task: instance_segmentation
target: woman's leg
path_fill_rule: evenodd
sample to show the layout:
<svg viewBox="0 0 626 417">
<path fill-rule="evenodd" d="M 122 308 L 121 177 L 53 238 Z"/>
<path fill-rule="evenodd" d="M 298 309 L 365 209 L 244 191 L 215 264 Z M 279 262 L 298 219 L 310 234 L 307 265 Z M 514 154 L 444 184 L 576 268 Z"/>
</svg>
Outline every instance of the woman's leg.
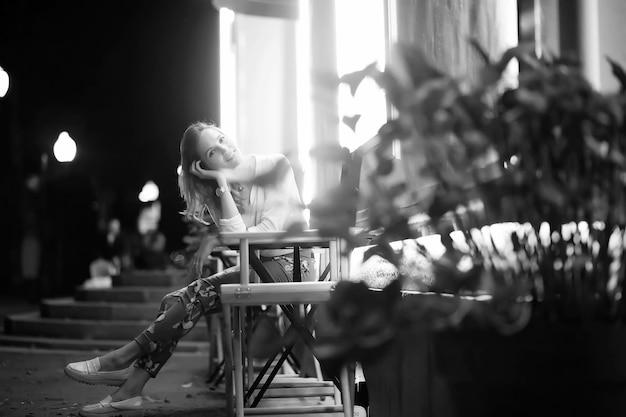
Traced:
<svg viewBox="0 0 626 417">
<path fill-rule="evenodd" d="M 109 352 L 100 357 L 100 371 L 114 371 L 129 367 L 134 362 L 145 354 L 150 352 L 152 348 L 150 345 L 151 341 L 151 337 L 144 337 L 145 334 L 152 331 L 157 328 L 157 322 L 162 320 L 168 318 L 167 322 L 171 323 L 181 319 L 185 314 L 181 304 L 178 306 L 176 305 L 183 302 L 184 296 L 188 291 L 189 287 L 195 286 L 197 280 L 189 286 L 180 290 L 175 291 L 166 295 L 161 301 L 160 307 L 155 322 L 139 336 L 125 345 L 119 348 Z M 159 326 L 161 338 L 169 338 L 170 335 L 165 336 L 161 326 Z M 187 296 L 185 303 L 190 299 Z M 137 339 L 141 338 L 141 342 Z M 210 280 L 210 277 L 205 280 Z"/>
<path fill-rule="evenodd" d="M 179 340 L 192 329 L 200 318 L 205 314 L 220 311 L 219 300 L 219 288 L 222 283 L 239 283 L 239 271 L 237 267 L 232 267 L 210 277 L 197 280 L 185 288 L 169 294 L 163 298 L 160 310 L 154 323 L 143 332 L 133 341 L 101 357 L 101 370 L 118 370 L 130 365 L 133 361 L 137 361 L 128 378 L 123 385 L 111 395 L 113 401 L 119 401 L 141 395 L 145 385 L 151 377 L 155 377 L 172 354 Z M 272 275 L 278 281 L 286 281 L 291 279 L 293 268 L 288 261 L 271 261 L 266 264 Z M 302 260 L 303 275 L 309 275 L 309 260 Z"/>
<path fill-rule="evenodd" d="M 111 351 L 100 357 L 101 371 L 113 371 L 123 369 L 128 367 L 138 358 L 143 354 L 143 350 L 134 340 L 119 348 Z"/>
<path fill-rule="evenodd" d="M 237 267 L 232 267 L 212 276 L 195 281 L 187 287 L 168 294 L 163 298 L 155 322 L 134 340 L 123 346 L 100 357 L 101 371 L 113 371 L 128 367 L 136 360 L 148 353 L 158 352 L 149 358 L 145 358 L 140 361 L 144 369 L 155 376 L 173 352 L 179 339 L 195 326 L 200 317 L 210 312 L 219 311 L 219 286 L 223 283 L 234 283 L 239 282 L 239 272 Z M 276 282 L 292 280 L 293 262 L 289 257 L 280 257 L 280 259 L 263 263 Z M 312 259 L 304 257 L 301 261 L 301 271 L 305 282 L 313 266 Z M 158 369 L 151 372 L 155 365 Z"/>
<path fill-rule="evenodd" d="M 111 394 L 112 401 L 121 401 L 130 398 L 142 395 L 144 387 L 151 377 L 149 373 L 143 369 L 138 367 L 133 367 L 128 378 L 123 385 L 119 387 L 116 391 Z"/>
<path fill-rule="evenodd" d="M 239 281 L 239 271 L 235 268 L 230 268 L 222 272 L 207 278 L 201 278 L 184 288 L 168 294 L 163 298 L 159 312 L 154 322 L 133 341 L 100 357 L 101 371 L 122 369 L 137 361 L 126 382 L 116 391 L 111 395 L 113 402 L 141 395 L 143 388 L 149 379 L 156 376 L 162 367 L 172 355 L 179 340 L 193 328 L 200 318 L 206 314 L 219 311 L 218 297 L 218 288 L 222 283 Z"/>
<path fill-rule="evenodd" d="M 224 283 L 239 282 L 239 272 L 238 267 L 233 267 L 207 278 L 198 279 L 185 288 L 170 294 L 164 298 L 161 310 L 152 325 L 135 338 L 135 342 L 141 347 L 142 354 L 137 360 L 135 366 L 142 368 L 154 378 L 172 355 L 180 339 L 190 331 L 202 317 L 209 313 L 213 313 L 221 311 L 219 303 L 219 287 Z"/>
</svg>

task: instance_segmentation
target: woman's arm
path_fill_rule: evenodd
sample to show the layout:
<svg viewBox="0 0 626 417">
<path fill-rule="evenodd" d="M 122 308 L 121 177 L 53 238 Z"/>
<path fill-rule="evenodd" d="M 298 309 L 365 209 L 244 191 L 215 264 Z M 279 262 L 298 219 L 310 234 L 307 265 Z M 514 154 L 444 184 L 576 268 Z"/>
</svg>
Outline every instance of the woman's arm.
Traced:
<svg viewBox="0 0 626 417">
<path fill-rule="evenodd" d="M 264 155 L 257 158 L 257 169 L 262 175 L 257 176 L 257 181 L 262 181 L 264 177 L 268 179 L 268 183 L 260 184 L 264 189 L 263 207 L 257 207 L 260 217 L 256 224 L 246 228 L 240 216 L 230 219 L 224 219 L 220 221 L 221 230 L 230 232 L 239 231 L 263 232 L 270 231 L 282 231 L 291 223 L 299 220 L 299 216 L 294 213 L 303 209 L 293 171 L 287 157 L 269 158 Z M 274 173 L 280 169 L 280 176 Z M 303 215 L 302 217 L 303 227 L 305 222 Z"/>
<path fill-rule="evenodd" d="M 196 278 L 201 277 L 201 275 L 205 261 L 207 260 L 213 250 L 219 243 L 217 233 L 210 233 L 210 232 L 201 238 L 199 247 L 194 254 L 188 265 L 188 271 L 192 277 Z"/>
<path fill-rule="evenodd" d="M 284 231 L 285 221 L 287 219 L 288 209 L 288 202 L 283 202 L 265 211 L 260 221 L 253 226 L 247 227 L 243 221 L 241 214 L 231 218 L 224 218 L 220 220 L 220 230 L 224 232 L 241 232 L 245 231 L 254 232 L 269 232 Z"/>
<path fill-rule="evenodd" d="M 265 185 L 279 182 L 284 179 L 285 175 L 289 172 L 290 166 L 289 161 L 285 155 L 277 153 L 257 157 L 254 155 L 247 155 L 242 162 L 237 168 L 230 170 L 224 170 L 224 175 L 229 183 L 251 183 L 259 185 Z"/>
<path fill-rule="evenodd" d="M 192 173 L 202 178 L 210 178 L 215 179 L 220 187 L 224 187 L 219 203 L 221 204 L 221 219 L 216 219 L 219 223 L 221 231 L 228 232 L 255 231 L 279 231 L 283 229 L 290 212 L 295 207 L 291 207 L 293 195 L 298 193 L 290 163 L 283 154 L 271 154 L 255 156 L 251 154 L 240 164 L 244 167 L 233 170 L 214 171 L 202 169 L 198 163 L 192 164 Z M 265 201 L 266 206 L 263 210 L 263 215 L 258 224 L 247 228 L 236 206 L 231 192 L 227 186 L 227 182 L 234 182 L 253 183 L 260 186 L 270 188 L 272 197 L 269 201 Z"/>
<path fill-rule="evenodd" d="M 212 170 L 205 170 L 200 167 L 201 161 L 195 161 L 191 166 L 191 172 L 192 174 L 204 179 L 211 179 L 215 180 L 219 189 L 216 191 L 216 195 L 211 197 L 215 199 L 216 203 L 220 205 L 222 217 L 225 218 L 230 218 L 239 214 L 236 204 L 230 191 L 226 177 L 222 171 Z"/>
<path fill-rule="evenodd" d="M 282 181 L 291 168 L 288 158 L 282 154 L 281 153 L 258 156 L 251 154 L 245 156 L 241 163 L 235 168 L 231 169 L 222 169 L 220 172 L 227 183 L 245 183 L 261 185 L 266 185 Z M 205 169 L 201 167 L 200 163 L 195 163 L 192 168 L 194 169 L 193 173 L 201 178 L 215 178 L 214 171 Z"/>
</svg>

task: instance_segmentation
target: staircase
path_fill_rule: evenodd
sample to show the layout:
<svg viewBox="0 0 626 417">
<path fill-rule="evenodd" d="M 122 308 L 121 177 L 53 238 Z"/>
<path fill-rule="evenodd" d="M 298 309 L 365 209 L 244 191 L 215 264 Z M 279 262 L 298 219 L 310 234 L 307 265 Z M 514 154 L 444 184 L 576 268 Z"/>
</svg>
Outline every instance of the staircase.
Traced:
<svg viewBox="0 0 626 417">
<path fill-rule="evenodd" d="M 149 325 L 156 316 L 162 297 L 169 292 L 187 285 L 187 278 L 183 271 L 172 269 L 164 270 L 137 270 L 112 277 L 110 286 L 103 288 L 88 288 L 84 286 L 77 287 L 74 297 L 52 298 L 41 300 L 39 311 L 11 314 L 5 317 L 4 334 L 0 334 L 0 345 L 7 346 L 32 347 L 52 349 L 93 350 L 107 351 L 122 346 L 130 341 Z M 201 320 L 178 344 L 176 352 L 209 352 L 209 339 L 205 320 Z"/>
</svg>

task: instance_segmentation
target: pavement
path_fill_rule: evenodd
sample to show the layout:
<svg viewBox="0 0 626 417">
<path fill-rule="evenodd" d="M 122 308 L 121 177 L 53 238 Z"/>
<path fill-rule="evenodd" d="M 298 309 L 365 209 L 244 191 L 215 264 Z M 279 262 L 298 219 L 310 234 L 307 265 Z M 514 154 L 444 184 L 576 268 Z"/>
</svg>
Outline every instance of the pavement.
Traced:
<svg viewBox="0 0 626 417">
<path fill-rule="evenodd" d="M 99 352 L 95 351 L 62 350 L 0 346 L 0 417 L 24 417 L 77 416 L 82 405 L 96 403 L 104 398 L 116 388 L 112 387 L 88 385 L 76 382 L 65 376 L 63 369 L 66 363 L 89 359 L 97 356 Z M 144 390 L 146 405 L 145 417 L 172 417 L 176 416 L 195 417 L 226 417 L 225 397 L 223 384 L 213 391 L 206 382 L 208 362 L 208 353 L 203 352 L 197 353 L 182 352 L 174 354 L 156 378 L 150 380 Z M 13 297 L 2 296 L 0 300 L 0 323 L 4 323 L 4 318 L 7 314 L 37 310 L 39 305 Z"/>
</svg>

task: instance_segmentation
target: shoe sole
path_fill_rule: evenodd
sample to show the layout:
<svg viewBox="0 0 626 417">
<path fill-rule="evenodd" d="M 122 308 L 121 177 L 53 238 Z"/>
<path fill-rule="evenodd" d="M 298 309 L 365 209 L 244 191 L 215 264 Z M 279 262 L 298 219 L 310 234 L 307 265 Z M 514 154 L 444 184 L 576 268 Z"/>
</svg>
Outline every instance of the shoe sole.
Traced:
<svg viewBox="0 0 626 417">
<path fill-rule="evenodd" d="M 64 371 L 65 375 L 74 380 L 78 382 L 90 385 L 102 385 L 118 387 L 125 383 L 126 379 L 121 380 L 119 379 L 108 379 L 97 376 L 93 376 L 94 380 L 91 380 L 83 374 L 78 374 L 74 372 L 69 368 L 65 366 Z"/>
<path fill-rule="evenodd" d="M 114 410 L 109 412 L 101 413 L 95 413 L 79 411 L 79 416 L 84 417 L 143 417 L 144 413 L 143 409 L 139 410 Z"/>
</svg>

